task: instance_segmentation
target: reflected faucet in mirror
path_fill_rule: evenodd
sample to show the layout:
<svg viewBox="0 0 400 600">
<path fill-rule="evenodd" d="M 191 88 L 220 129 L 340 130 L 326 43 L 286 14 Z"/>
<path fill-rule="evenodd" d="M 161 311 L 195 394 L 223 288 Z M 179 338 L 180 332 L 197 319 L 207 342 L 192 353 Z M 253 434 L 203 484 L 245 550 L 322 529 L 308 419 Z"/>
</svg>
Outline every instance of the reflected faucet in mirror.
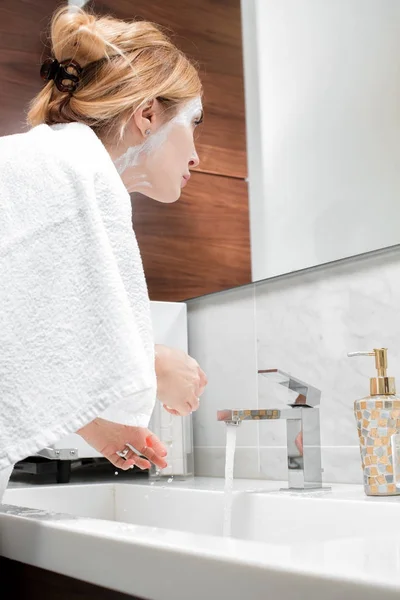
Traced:
<svg viewBox="0 0 400 600">
<path fill-rule="evenodd" d="M 313 386 L 278 369 L 270 369 L 268 370 L 259 370 L 258 373 L 291 390 L 298 394 L 294 402 L 287 402 L 288 409 L 225 409 L 217 411 L 217 420 L 222 421 L 229 425 L 239 426 L 243 421 L 280 420 L 286 420 L 287 439 L 288 490 L 299 490 L 322 489 L 322 469 L 320 431 L 320 414 L 319 410 L 321 395 L 321 391 Z"/>
</svg>

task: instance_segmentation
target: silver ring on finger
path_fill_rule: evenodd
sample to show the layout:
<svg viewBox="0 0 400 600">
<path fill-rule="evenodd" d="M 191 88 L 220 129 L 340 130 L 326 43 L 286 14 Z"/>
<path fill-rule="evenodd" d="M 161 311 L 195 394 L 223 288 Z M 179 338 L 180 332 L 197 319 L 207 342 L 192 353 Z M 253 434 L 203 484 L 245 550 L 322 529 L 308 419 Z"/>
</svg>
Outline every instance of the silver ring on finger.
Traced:
<svg viewBox="0 0 400 600">
<path fill-rule="evenodd" d="M 125 449 L 121 451 L 117 451 L 116 453 L 117 455 L 125 460 L 127 460 L 127 455 L 130 451 L 131 450 L 127 447 L 125 447 Z"/>
</svg>

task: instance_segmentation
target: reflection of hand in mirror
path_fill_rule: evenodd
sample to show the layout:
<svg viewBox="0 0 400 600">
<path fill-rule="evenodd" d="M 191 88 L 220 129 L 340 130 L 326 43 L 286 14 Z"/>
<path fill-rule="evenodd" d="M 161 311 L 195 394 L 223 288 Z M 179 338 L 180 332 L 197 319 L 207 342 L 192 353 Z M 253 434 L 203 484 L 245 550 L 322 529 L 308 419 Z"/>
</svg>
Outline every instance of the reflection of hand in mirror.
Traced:
<svg viewBox="0 0 400 600">
<path fill-rule="evenodd" d="M 295 444 L 301 456 L 303 456 L 303 439 L 302 430 L 297 436 L 295 440 Z M 294 403 L 294 405 L 305 405 L 306 403 L 306 399 L 305 395 L 299 394 Z"/>
<path fill-rule="evenodd" d="M 301 431 L 296 437 L 295 440 L 295 444 L 301 456 L 303 456 L 303 436 Z"/>
<path fill-rule="evenodd" d="M 302 395 L 304 394 L 299 394 L 296 399 L 294 403 L 294 405 L 298 405 L 303 406 L 307 404 L 306 396 Z"/>
<path fill-rule="evenodd" d="M 219 410 L 218 413 L 218 420 L 224 422 L 230 422 L 231 420 L 232 410 L 230 409 L 225 409 L 223 410 Z"/>
</svg>

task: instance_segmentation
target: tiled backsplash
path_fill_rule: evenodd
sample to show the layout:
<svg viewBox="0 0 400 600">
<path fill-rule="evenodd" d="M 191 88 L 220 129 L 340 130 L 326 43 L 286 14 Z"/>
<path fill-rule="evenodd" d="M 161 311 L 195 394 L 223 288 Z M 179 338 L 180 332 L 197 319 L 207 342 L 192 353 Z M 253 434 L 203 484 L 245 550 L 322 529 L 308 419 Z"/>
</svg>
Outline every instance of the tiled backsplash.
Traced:
<svg viewBox="0 0 400 600">
<path fill-rule="evenodd" d="M 354 400 L 369 394 L 369 377 L 375 375 L 373 358 L 347 358 L 347 351 L 370 350 L 375 347 L 389 347 L 389 374 L 396 377 L 400 389 L 400 248 L 390 250 L 271 280 L 188 301 L 189 335 L 189 350 L 207 373 L 210 382 L 201 400 L 201 406 L 194 418 L 195 468 L 198 475 L 223 476 L 225 451 L 225 425 L 216 421 L 216 411 L 220 408 L 282 407 L 293 393 L 256 374 L 259 368 L 280 368 L 322 390 L 321 409 L 321 430 L 324 477 L 326 482 L 361 482 L 361 470 L 357 435 L 353 409 Z M 235 476 L 286 480 L 285 422 L 246 422 L 238 428 Z"/>
</svg>

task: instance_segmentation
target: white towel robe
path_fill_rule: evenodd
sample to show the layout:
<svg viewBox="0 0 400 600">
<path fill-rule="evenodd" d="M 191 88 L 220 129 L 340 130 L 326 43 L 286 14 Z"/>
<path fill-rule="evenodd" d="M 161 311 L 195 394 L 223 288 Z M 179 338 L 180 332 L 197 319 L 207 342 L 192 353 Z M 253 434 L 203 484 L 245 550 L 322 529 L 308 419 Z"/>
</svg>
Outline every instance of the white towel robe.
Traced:
<svg viewBox="0 0 400 600">
<path fill-rule="evenodd" d="M 152 332 L 149 300 L 138 245 L 132 228 L 130 197 L 106 149 L 92 130 L 83 124 L 72 123 L 53 126 L 41 125 L 25 133 L 0 138 L 0 471 L 83 426 L 97 416 L 132 425 L 147 426 L 155 401 L 154 341 Z"/>
</svg>

